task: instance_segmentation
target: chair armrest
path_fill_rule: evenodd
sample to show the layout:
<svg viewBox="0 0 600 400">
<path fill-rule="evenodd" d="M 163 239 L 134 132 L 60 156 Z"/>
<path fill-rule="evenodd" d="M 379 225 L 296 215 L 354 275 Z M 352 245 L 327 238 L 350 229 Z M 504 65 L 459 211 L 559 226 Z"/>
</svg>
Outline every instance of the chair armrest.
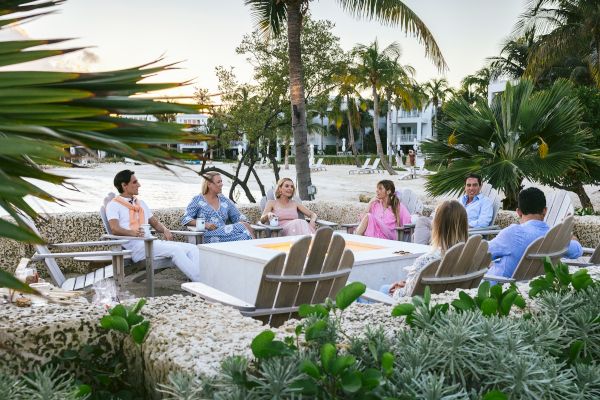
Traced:
<svg viewBox="0 0 600 400">
<path fill-rule="evenodd" d="M 251 311 L 255 310 L 255 306 L 236 297 L 200 282 L 186 282 L 181 285 L 181 288 L 210 302 L 215 302 L 233 307 L 241 311 Z"/>
<path fill-rule="evenodd" d="M 251 228 L 257 231 L 261 232 L 266 230 L 266 227 L 262 225 L 252 224 L 250 224 Z"/>
<path fill-rule="evenodd" d="M 405 224 L 402 226 L 396 226 L 395 228 L 397 231 L 412 230 L 415 228 L 415 224 Z"/>
<path fill-rule="evenodd" d="M 59 248 L 80 247 L 90 246 L 92 247 L 101 246 L 105 246 L 122 245 L 127 243 L 127 240 L 105 240 L 103 241 L 79 242 L 62 243 L 52 244 L 48 244 L 48 248 Z"/>
<path fill-rule="evenodd" d="M 468 234 L 471 235 L 480 235 L 484 236 L 489 235 L 496 235 L 502 230 L 498 229 L 493 229 L 489 230 L 485 229 L 474 229 L 476 230 L 469 229 Z"/>
<path fill-rule="evenodd" d="M 498 225 L 489 225 L 491 226 L 483 227 L 479 227 L 469 228 L 469 232 L 473 231 L 490 230 L 501 230 L 500 226 Z"/>
<path fill-rule="evenodd" d="M 595 248 L 587 247 L 583 247 L 583 254 L 588 254 L 592 255 L 595 250 Z"/>
<path fill-rule="evenodd" d="M 396 303 L 392 297 L 385 294 L 379 291 L 367 288 L 365 292 L 361 297 L 367 300 L 379 303 L 381 303 L 389 305 L 395 305 Z"/>
<path fill-rule="evenodd" d="M 133 240 L 152 241 L 157 240 L 157 238 L 153 236 L 149 237 L 143 237 L 125 236 L 113 235 L 109 234 L 105 234 L 101 236 L 103 237 L 101 238 L 112 239 L 117 239 Z"/>
<path fill-rule="evenodd" d="M 336 227 L 340 224 L 333 222 L 325 220 L 319 219 L 317 219 L 316 222 L 318 225 L 332 227 L 330 228 Z"/>
<path fill-rule="evenodd" d="M 30 259 L 37 261 L 42 260 L 48 258 L 66 258 L 98 256 L 110 256 L 108 257 L 117 256 L 122 256 L 129 255 L 133 252 L 130 250 L 122 250 L 118 251 L 106 251 L 84 252 L 60 253 L 36 254 Z"/>
<path fill-rule="evenodd" d="M 258 226 L 263 228 L 266 230 L 278 232 L 282 230 L 283 228 L 280 226 L 273 226 L 265 224 L 259 221 L 257 224 Z"/>
<path fill-rule="evenodd" d="M 204 231 L 194 231 L 190 230 L 186 231 L 174 230 L 169 231 L 174 234 L 176 234 L 184 236 L 202 236 L 204 235 Z"/>
<path fill-rule="evenodd" d="M 503 276 L 489 275 L 487 274 L 483 276 L 483 279 L 489 281 L 495 281 L 501 283 L 512 283 L 516 282 L 516 279 L 512 278 L 507 278 Z"/>
<path fill-rule="evenodd" d="M 566 264 L 570 266 L 581 267 L 586 267 L 594 265 L 588 262 L 585 262 L 567 259 L 561 259 L 561 263 Z"/>
</svg>

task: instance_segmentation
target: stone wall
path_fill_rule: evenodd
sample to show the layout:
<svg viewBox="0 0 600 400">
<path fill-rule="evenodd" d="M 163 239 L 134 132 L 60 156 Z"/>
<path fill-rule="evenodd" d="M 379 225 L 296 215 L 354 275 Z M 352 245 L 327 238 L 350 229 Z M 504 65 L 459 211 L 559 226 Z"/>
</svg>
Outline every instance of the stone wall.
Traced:
<svg viewBox="0 0 600 400">
<path fill-rule="evenodd" d="M 45 215 L 45 221 L 38 222 L 38 228 L 45 239 L 50 243 L 89 241 L 96 241 L 105 233 L 98 213 L 86 212 L 88 213 L 73 213 L 51 214 Z M 366 204 L 358 202 L 333 202 L 316 201 L 304 203 L 307 207 L 317 213 L 320 219 L 341 223 L 348 223 L 357 222 L 361 213 L 365 212 Z M 21 257 L 30 257 L 34 252 L 33 246 L 4 238 L 0 238 L 0 268 L 13 272 Z M 600 217 L 594 216 L 577 217 L 575 219 L 574 233 L 585 247 L 595 247 L 600 241 Z M 155 214 L 159 220 L 172 229 L 182 229 L 179 221 L 184 212 L 184 208 L 155 209 Z M 60 263 L 66 273 L 79 273 L 88 272 L 90 265 L 65 260 Z M 503 228 L 518 221 L 514 212 L 500 210 L 496 223 Z M 258 220 L 260 213 L 259 205 L 254 204 L 240 206 L 240 210 L 252 221 Z M 432 211 L 427 206 L 423 213 L 428 214 Z M 43 268 L 38 269 L 43 272 Z"/>
</svg>

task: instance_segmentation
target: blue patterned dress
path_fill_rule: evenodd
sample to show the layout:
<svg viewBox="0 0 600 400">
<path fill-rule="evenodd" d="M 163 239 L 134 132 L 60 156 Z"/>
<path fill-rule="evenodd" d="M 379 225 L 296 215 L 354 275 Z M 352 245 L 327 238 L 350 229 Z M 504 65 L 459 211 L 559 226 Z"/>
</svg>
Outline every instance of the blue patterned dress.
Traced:
<svg viewBox="0 0 600 400">
<path fill-rule="evenodd" d="M 182 219 L 182 223 L 184 226 L 192 220 L 201 217 L 205 219 L 206 223 L 212 223 L 218 227 L 214 230 L 206 230 L 204 237 L 205 243 L 211 243 L 235 241 L 252 239 L 252 237 L 246 228 L 240 221 L 246 221 L 246 217 L 240 212 L 232 201 L 220 193 L 218 196 L 220 202 L 219 209 L 215 211 L 208 203 L 202 194 L 195 196 L 187 207 L 186 212 Z"/>
</svg>

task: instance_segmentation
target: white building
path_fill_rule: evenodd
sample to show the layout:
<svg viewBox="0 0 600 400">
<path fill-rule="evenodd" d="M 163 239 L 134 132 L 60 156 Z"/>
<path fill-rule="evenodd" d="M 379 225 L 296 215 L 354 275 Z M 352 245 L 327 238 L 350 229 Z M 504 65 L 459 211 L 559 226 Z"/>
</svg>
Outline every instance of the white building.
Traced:
<svg viewBox="0 0 600 400">
<path fill-rule="evenodd" d="M 406 153 L 408 149 L 412 147 L 415 143 L 418 144 L 427 139 L 433 138 L 433 126 L 434 109 L 432 105 L 429 105 L 422 110 L 412 109 L 414 110 L 392 109 L 391 116 L 391 136 L 388 132 L 388 144 L 392 149 L 397 151 L 401 149 Z"/>
</svg>

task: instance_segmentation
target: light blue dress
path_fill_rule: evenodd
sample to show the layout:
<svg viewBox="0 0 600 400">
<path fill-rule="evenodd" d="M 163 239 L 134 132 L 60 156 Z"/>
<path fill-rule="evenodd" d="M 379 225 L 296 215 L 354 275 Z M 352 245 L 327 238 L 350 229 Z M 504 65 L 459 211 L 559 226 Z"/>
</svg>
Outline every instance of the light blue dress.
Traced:
<svg viewBox="0 0 600 400">
<path fill-rule="evenodd" d="M 218 197 L 220 203 L 218 210 L 214 210 L 206 200 L 203 195 L 197 195 L 191 200 L 181 221 L 184 226 L 192 220 L 203 217 L 207 223 L 215 224 L 217 228 L 213 230 L 206 230 L 204 237 L 205 243 L 211 243 L 235 241 L 252 239 L 252 237 L 244 225 L 239 221 L 246 221 L 246 217 L 240 212 L 232 201 L 220 193 Z"/>
</svg>

